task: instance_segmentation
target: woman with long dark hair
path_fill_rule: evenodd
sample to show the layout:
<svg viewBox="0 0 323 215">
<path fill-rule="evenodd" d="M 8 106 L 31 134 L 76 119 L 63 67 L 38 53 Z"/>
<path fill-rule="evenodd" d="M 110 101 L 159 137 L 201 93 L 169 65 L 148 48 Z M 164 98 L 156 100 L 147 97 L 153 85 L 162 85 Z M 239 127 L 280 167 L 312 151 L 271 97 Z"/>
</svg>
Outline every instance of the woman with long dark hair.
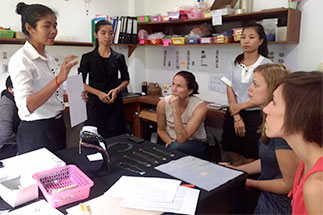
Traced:
<svg viewBox="0 0 323 215">
<path fill-rule="evenodd" d="M 256 23 L 248 23 L 243 29 L 240 43 L 243 50 L 242 54 L 238 55 L 228 70 L 226 75 L 221 79 L 227 86 L 227 94 L 229 106 L 228 111 L 226 112 L 221 143 L 223 150 L 231 152 L 229 158 L 225 158 L 226 161 L 231 161 L 235 165 L 240 165 L 251 161 L 258 158 L 258 140 L 261 136 L 256 132 L 262 121 L 261 108 L 249 102 L 248 93 L 248 88 L 251 84 L 253 76 L 253 71 L 257 66 L 272 62 L 267 58 L 268 54 L 267 41 L 263 26 Z"/>
<path fill-rule="evenodd" d="M 126 63 L 125 62 L 125 57 L 121 54 L 116 52 L 111 49 L 111 43 L 114 36 L 112 24 L 108 21 L 102 20 L 96 23 L 94 35 L 96 39 L 96 46 L 94 50 L 82 56 L 79 72 L 82 73 L 85 90 L 89 93 L 88 97 L 87 108 L 88 119 L 85 123 L 85 125 L 97 126 L 99 134 L 106 138 L 118 135 L 126 132 L 126 125 L 123 110 L 123 103 L 120 91 L 127 87 L 129 83 L 129 75 Z M 120 70 L 121 83 L 117 76 Z M 89 82 L 86 84 L 87 75 L 89 75 Z"/>
</svg>

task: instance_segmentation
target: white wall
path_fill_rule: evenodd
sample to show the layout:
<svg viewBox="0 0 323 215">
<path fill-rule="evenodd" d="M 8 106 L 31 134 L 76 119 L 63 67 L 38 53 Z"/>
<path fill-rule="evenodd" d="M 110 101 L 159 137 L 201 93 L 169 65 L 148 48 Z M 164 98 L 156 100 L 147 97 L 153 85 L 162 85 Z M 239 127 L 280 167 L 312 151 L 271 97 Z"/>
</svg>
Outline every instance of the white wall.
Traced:
<svg viewBox="0 0 323 215">
<path fill-rule="evenodd" d="M 1 0 L 0 15 L 0 26 L 8 28 L 9 27 L 15 31 L 21 31 L 21 16 L 15 12 L 16 6 L 21 1 L 25 2 L 26 4 L 37 3 L 43 4 L 50 7 L 57 13 L 58 31 L 58 35 L 72 36 L 73 41 L 87 42 L 91 42 L 91 19 L 97 14 L 107 14 L 110 16 L 134 14 L 134 0 L 91 0 L 89 6 L 89 12 L 86 16 L 86 6 L 84 0 L 40 0 L 36 1 L 28 0 Z M 80 61 L 82 54 L 83 54 L 92 50 L 92 47 L 57 46 L 49 47 L 47 48 L 53 56 L 67 56 L 73 54 L 79 56 Z M 8 61 L 0 58 L 0 91 L 5 88 L 4 84 L 8 73 L 4 73 L 2 65 L 8 63 Z M 20 45 L 0 45 L 0 55 L 4 51 L 11 55 L 22 46 Z M 134 77 L 134 60 L 132 59 L 129 66 L 129 70 L 131 77 Z M 76 73 L 75 69 L 72 74 Z"/>
<path fill-rule="evenodd" d="M 90 42 L 91 38 L 91 32 L 90 21 L 95 14 L 124 15 L 151 15 L 159 13 L 165 14 L 175 6 L 195 4 L 195 0 L 165 0 L 161 1 L 153 0 L 91 0 L 89 7 L 89 16 L 85 15 L 85 5 L 84 0 L 41 0 L 37 1 L 25 0 L 26 4 L 35 3 L 39 3 L 47 5 L 58 12 L 58 26 L 59 34 L 64 35 L 72 36 L 74 41 Z M 321 20 L 323 20 L 323 13 L 320 11 L 323 7 L 323 0 L 302 0 L 301 11 L 302 9 L 302 17 L 300 43 L 296 45 L 272 45 L 268 48 L 272 50 L 283 50 L 286 54 L 286 61 L 288 66 L 295 70 L 312 70 L 316 69 L 320 61 L 323 61 L 323 42 L 322 38 L 323 32 Z M 143 80 L 162 83 L 170 83 L 172 77 L 176 71 L 163 71 L 162 66 L 162 47 L 150 47 L 138 47 L 128 60 L 128 66 L 131 79 L 130 90 L 135 91 L 140 91 L 140 84 Z M 1 0 L 0 15 L 0 26 L 7 27 L 11 27 L 13 30 L 20 31 L 20 16 L 14 12 L 18 2 L 23 0 Z M 207 100 L 222 102 L 226 101 L 225 95 L 208 90 L 208 73 L 196 72 L 197 79 L 200 84 L 201 97 Z M 70 47 L 56 46 L 49 49 L 54 56 L 66 56 L 70 54 L 74 54 L 80 57 L 84 53 L 90 51 L 91 47 Z M 287 7 L 287 0 L 253 0 L 253 11 L 264 9 L 283 7 Z M 0 59 L 0 90 L 4 89 L 4 80 L 8 74 L 2 73 L 2 64 L 6 64 L 8 60 Z M 15 52 L 21 45 L 0 45 L 0 52 L 7 51 L 11 54 Z M 222 47 L 221 49 L 230 51 L 233 59 L 236 54 L 240 52 L 239 46 Z M 200 47 L 194 47 L 194 50 L 200 51 Z M 214 0 L 206 0 L 211 3 Z"/>
</svg>

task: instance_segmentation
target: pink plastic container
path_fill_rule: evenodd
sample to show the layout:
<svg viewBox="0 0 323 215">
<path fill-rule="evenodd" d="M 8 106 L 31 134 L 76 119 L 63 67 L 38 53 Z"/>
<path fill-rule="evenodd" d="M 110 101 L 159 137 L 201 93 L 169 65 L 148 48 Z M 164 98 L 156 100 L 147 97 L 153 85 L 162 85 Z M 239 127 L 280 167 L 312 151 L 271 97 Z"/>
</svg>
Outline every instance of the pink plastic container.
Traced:
<svg viewBox="0 0 323 215">
<path fill-rule="evenodd" d="M 90 188 L 94 185 L 93 181 L 84 174 L 77 166 L 73 165 L 69 165 L 52 169 L 36 173 L 32 176 L 38 181 L 38 185 L 44 196 L 50 205 L 55 208 L 71 203 L 88 198 L 90 192 Z"/>
<path fill-rule="evenodd" d="M 150 16 L 151 22 L 161 22 L 162 21 L 162 17 L 160 16 L 151 16 L 151 18 Z"/>
</svg>

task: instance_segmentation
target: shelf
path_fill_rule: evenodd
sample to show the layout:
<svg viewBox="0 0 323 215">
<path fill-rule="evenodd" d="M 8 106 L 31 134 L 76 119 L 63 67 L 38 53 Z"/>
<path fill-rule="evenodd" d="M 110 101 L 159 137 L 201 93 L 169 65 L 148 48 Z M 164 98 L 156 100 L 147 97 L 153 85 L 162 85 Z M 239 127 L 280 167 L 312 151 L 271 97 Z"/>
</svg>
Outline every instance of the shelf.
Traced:
<svg viewBox="0 0 323 215">
<path fill-rule="evenodd" d="M 149 33 L 162 32 L 167 35 L 177 34 L 180 35 L 185 35 L 189 33 L 193 26 L 200 24 L 207 23 L 211 27 L 214 32 L 221 32 L 230 30 L 234 27 L 240 27 L 247 23 L 251 21 L 259 21 L 263 19 L 278 18 L 278 27 L 287 26 L 287 30 L 286 41 L 274 42 L 269 42 L 269 44 L 298 44 L 299 42 L 300 29 L 301 17 L 301 11 L 289 8 L 279 8 L 273 9 L 265 10 L 254 12 L 239 14 L 228 15 L 222 16 L 223 25 L 219 26 L 211 26 L 212 18 L 193 19 L 161 22 L 138 23 L 138 29 L 146 29 Z M 184 46 L 188 46 L 215 45 L 232 45 L 236 43 L 230 43 L 228 44 L 184 44 Z"/>
<path fill-rule="evenodd" d="M 88 42 L 82 42 L 64 41 L 55 41 L 54 44 L 54 46 L 69 46 L 88 47 L 94 47 L 94 43 Z M 0 38 L 0 44 L 24 44 L 26 40 L 27 39 L 9 38 Z M 137 45 L 138 44 L 114 44 L 112 45 L 121 46 L 127 46 L 128 48 L 128 57 L 130 57 Z"/>
<path fill-rule="evenodd" d="M 171 47 L 182 46 L 228 46 L 232 45 L 232 46 L 236 45 L 240 45 L 240 43 L 238 42 L 234 43 L 227 43 L 211 44 L 179 44 L 173 45 L 175 44 L 169 44 L 168 46 L 164 46 L 164 47 L 173 46 Z M 268 44 L 294 44 L 293 42 L 285 41 L 280 41 L 276 42 L 268 42 Z M 163 46 L 163 44 L 138 44 L 138 46 L 155 46 L 160 47 L 158 46 Z"/>
</svg>

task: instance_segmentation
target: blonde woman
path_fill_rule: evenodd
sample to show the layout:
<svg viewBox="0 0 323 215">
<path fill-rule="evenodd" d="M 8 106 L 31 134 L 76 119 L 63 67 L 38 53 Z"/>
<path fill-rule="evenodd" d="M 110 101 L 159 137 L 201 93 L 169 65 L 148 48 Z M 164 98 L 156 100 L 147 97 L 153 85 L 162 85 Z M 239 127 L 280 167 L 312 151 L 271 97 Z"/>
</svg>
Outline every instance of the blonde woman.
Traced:
<svg viewBox="0 0 323 215">
<path fill-rule="evenodd" d="M 268 139 L 264 133 L 265 121 L 266 116 L 264 114 L 264 121 L 260 128 L 261 134 L 262 136 L 258 143 L 259 149 L 259 159 L 247 164 L 235 167 L 234 168 L 247 172 L 249 174 L 261 174 L 258 180 L 247 179 L 246 183 L 246 187 L 260 190 L 261 192 L 254 214 L 291 214 L 291 200 L 287 195 L 290 190 L 291 190 L 296 169 L 299 162 L 297 157 L 288 145 L 284 139 L 278 138 L 274 138 Z M 272 94 L 276 85 L 283 77 L 287 76 L 290 72 L 283 64 L 265 64 L 260 66 L 259 66 L 254 70 L 254 74 L 251 86 L 248 88 L 249 92 L 249 102 L 253 104 L 258 105 L 263 109 L 272 99 Z"/>
</svg>

